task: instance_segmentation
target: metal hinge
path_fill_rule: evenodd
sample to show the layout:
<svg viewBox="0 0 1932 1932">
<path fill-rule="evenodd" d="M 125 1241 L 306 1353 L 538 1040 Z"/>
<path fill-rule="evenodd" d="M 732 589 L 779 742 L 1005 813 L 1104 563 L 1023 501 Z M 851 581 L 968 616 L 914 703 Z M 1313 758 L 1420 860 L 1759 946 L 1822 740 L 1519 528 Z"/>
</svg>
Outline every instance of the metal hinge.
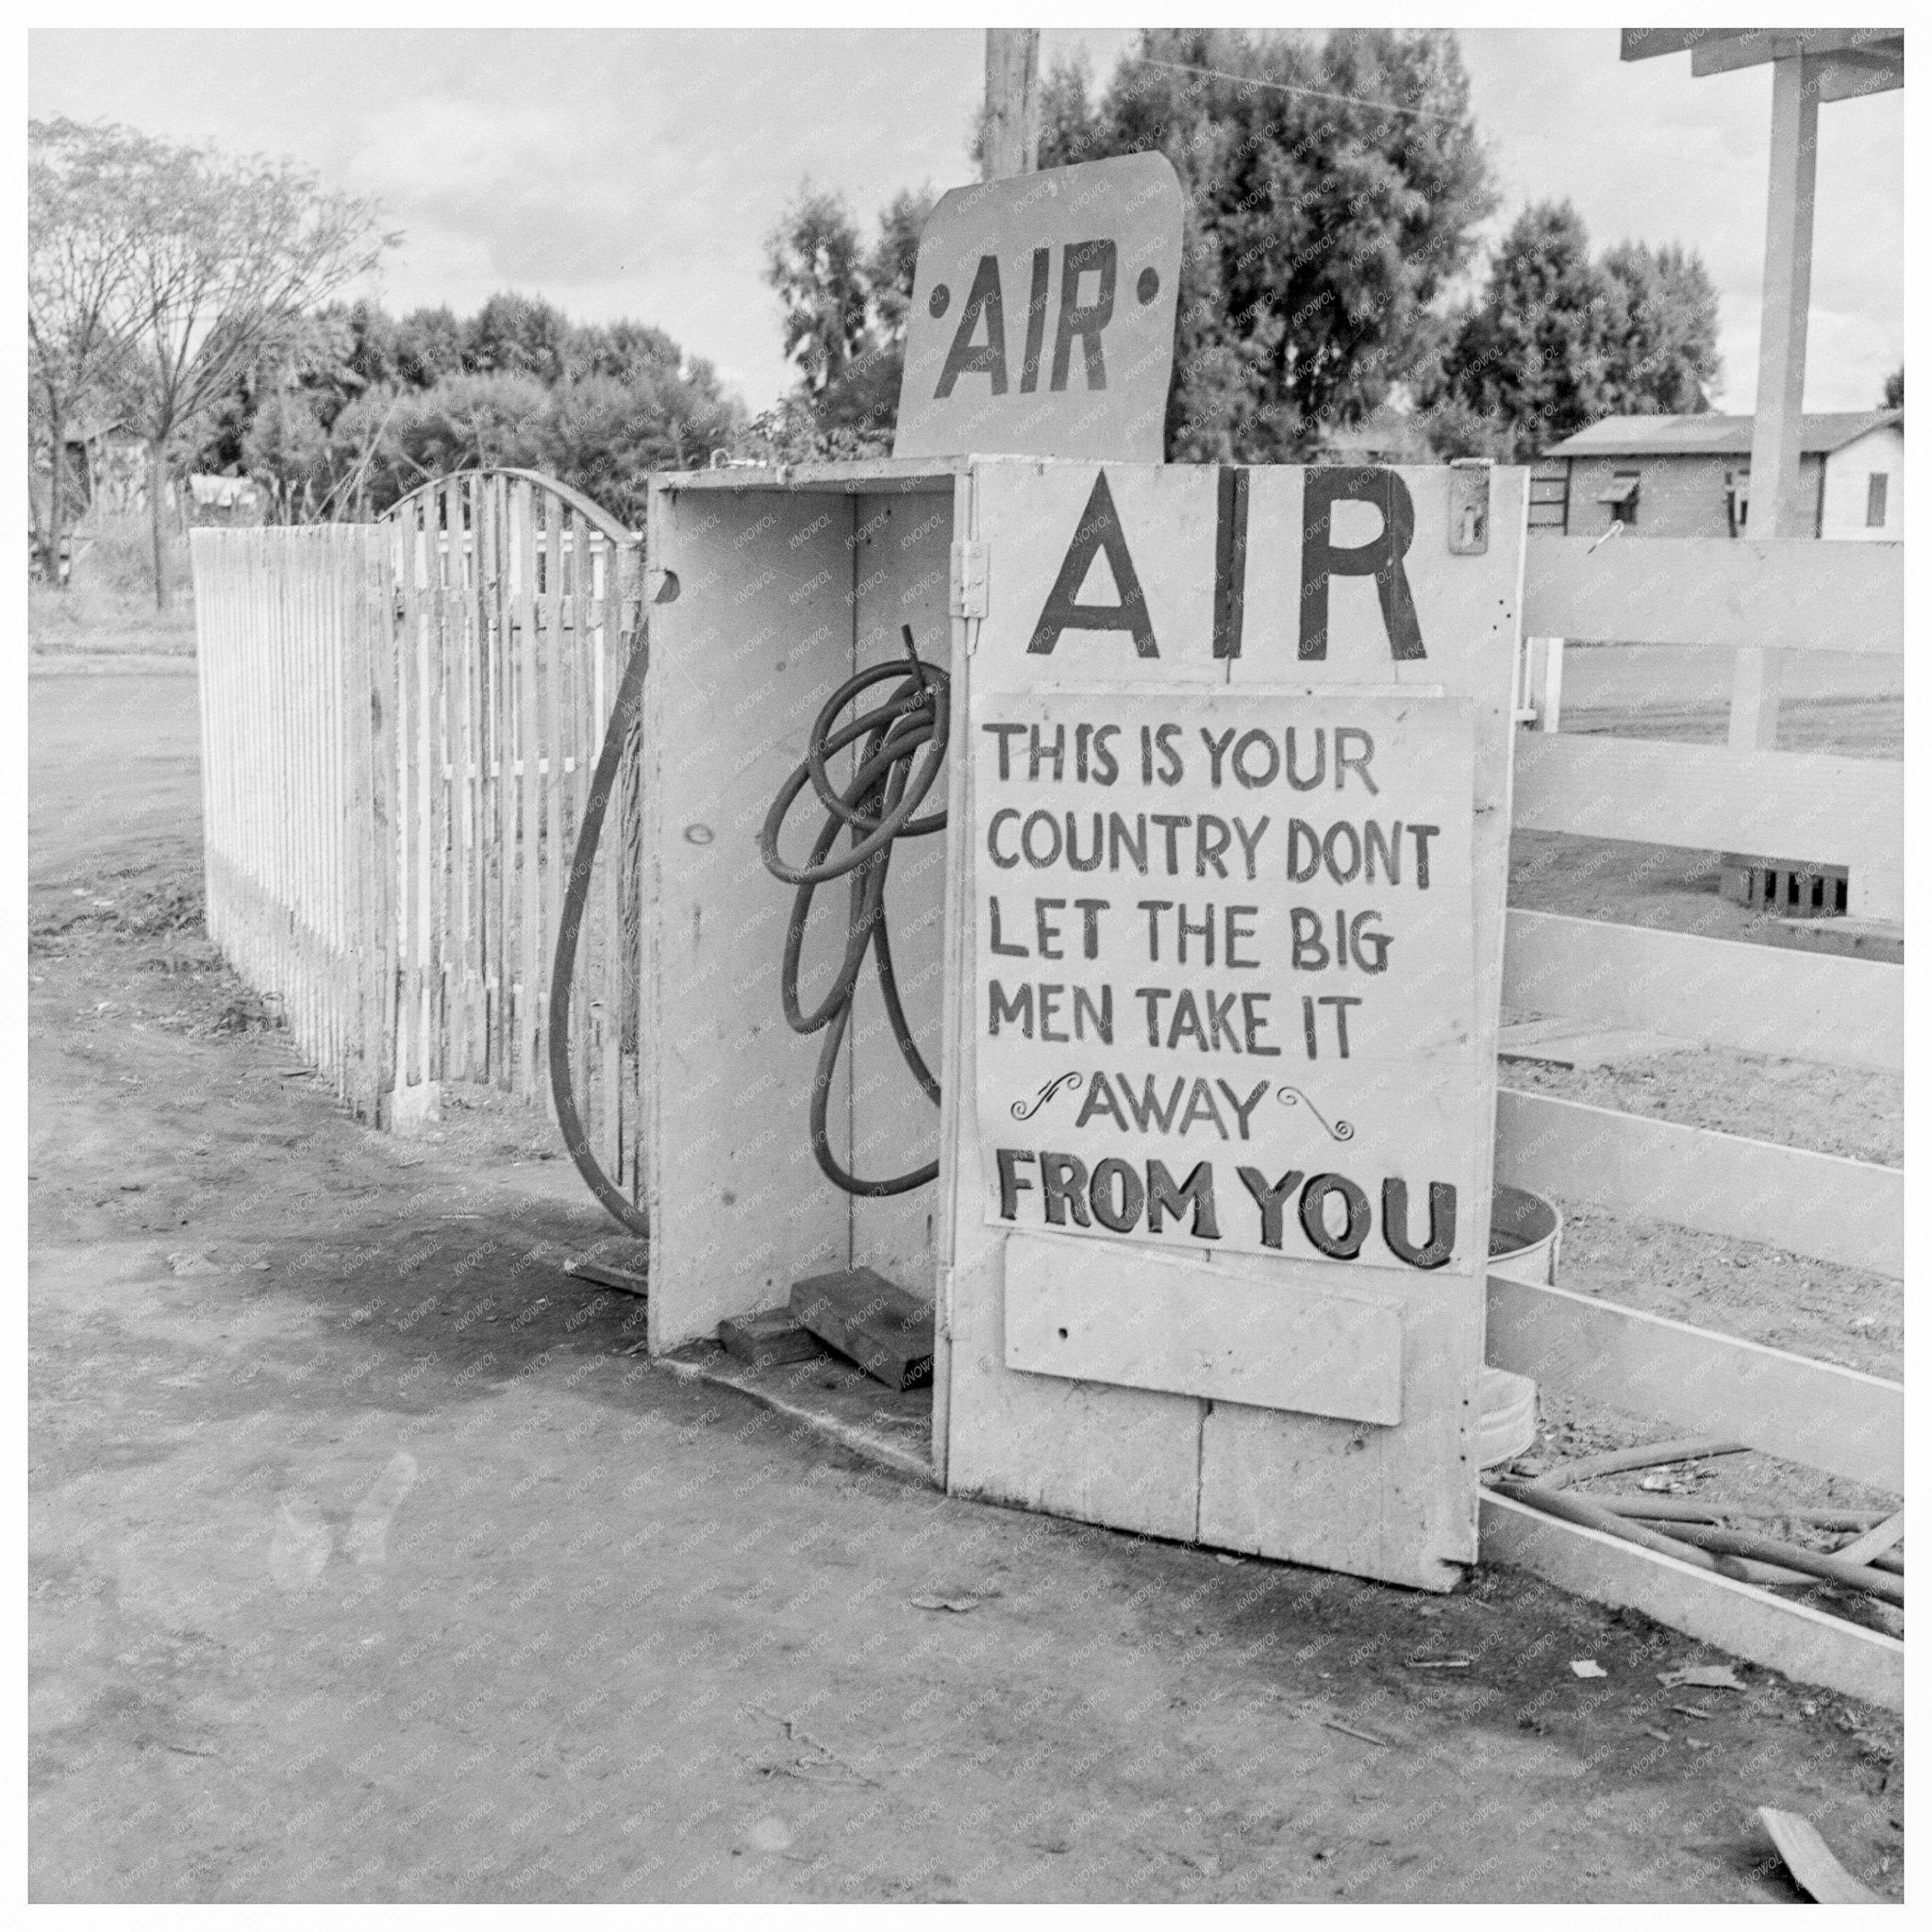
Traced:
<svg viewBox="0 0 1932 1932">
<path fill-rule="evenodd" d="M 949 614 L 958 618 L 983 619 L 989 614 L 988 600 L 989 547 L 983 542 L 962 541 L 952 544 Z"/>
</svg>

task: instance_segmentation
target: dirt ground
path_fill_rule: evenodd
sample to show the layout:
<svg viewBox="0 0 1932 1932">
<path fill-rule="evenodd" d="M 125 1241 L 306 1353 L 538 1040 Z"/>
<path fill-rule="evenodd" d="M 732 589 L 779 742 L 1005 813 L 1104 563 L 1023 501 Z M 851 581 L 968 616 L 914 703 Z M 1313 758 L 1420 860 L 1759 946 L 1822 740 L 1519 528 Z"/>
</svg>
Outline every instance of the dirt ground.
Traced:
<svg viewBox="0 0 1932 1932">
<path fill-rule="evenodd" d="M 959 1502 L 870 1465 L 739 1395 L 685 1380 L 641 1355 L 641 1304 L 564 1276 L 570 1255 L 627 1256 L 535 1116 L 484 1111 L 420 1143 L 375 1135 L 342 1116 L 200 934 L 192 677 L 34 676 L 30 901 L 31 1894 L 38 1900 L 1035 1899 L 1789 1900 L 1795 1895 L 1752 1821 L 1760 1803 L 1806 1812 L 1851 1871 L 1889 1898 L 1902 1896 L 1900 1727 L 1894 1719 L 1741 1666 L 1742 1691 L 1664 1691 L 1657 1673 L 1709 1655 L 1676 1635 L 1498 1571 L 1442 1599 Z"/>
</svg>

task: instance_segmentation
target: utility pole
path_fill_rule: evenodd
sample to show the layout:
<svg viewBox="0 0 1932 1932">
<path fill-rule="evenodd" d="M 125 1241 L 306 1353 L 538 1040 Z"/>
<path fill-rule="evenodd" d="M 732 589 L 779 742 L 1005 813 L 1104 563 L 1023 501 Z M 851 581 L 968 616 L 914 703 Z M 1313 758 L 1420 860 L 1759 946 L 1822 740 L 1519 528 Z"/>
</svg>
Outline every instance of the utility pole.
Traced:
<svg viewBox="0 0 1932 1932">
<path fill-rule="evenodd" d="M 1038 29 L 986 29 L 985 64 L 985 96 L 986 117 L 983 178 L 990 181 L 1036 172 L 1040 126 Z"/>
</svg>

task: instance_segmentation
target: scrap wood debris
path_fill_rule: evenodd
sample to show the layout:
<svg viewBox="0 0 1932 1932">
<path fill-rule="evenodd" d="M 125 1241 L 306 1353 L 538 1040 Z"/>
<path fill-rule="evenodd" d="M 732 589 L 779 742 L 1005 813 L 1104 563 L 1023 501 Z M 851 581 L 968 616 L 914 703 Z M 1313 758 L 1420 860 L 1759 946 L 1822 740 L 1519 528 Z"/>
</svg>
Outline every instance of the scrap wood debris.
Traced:
<svg viewBox="0 0 1932 1932">
<path fill-rule="evenodd" d="M 1756 1814 L 1796 1884 L 1819 1904 L 1860 1904 L 1884 1902 L 1879 1895 L 1851 1876 L 1834 1856 L 1813 1825 L 1803 1815 L 1760 1806 Z"/>
<path fill-rule="evenodd" d="M 807 1746 L 816 1757 L 800 1757 L 791 1764 L 760 1764 L 758 1768 L 766 1774 L 793 1776 L 808 1782 L 844 1782 L 848 1779 L 876 1789 L 883 1789 L 876 1780 L 869 1776 L 830 1747 L 805 1731 L 794 1718 L 778 1714 L 763 1707 L 752 1707 L 756 1711 L 780 1726 L 789 1741 Z M 821 1774 L 835 1770 L 846 1773 L 847 1779 L 825 1779 Z"/>
<path fill-rule="evenodd" d="M 1729 1664 L 1681 1666 L 1657 1674 L 1657 1681 L 1665 1689 L 1688 1687 L 1741 1690 L 1747 1688 L 1736 1675 Z"/>
<path fill-rule="evenodd" d="M 1542 1474 L 1540 1481 L 1545 1488 L 1557 1489 L 1599 1475 L 1747 1452 L 1749 1445 L 1728 1439 L 1702 1437 L 1676 1439 L 1639 1448 L 1610 1451 L 1557 1464 Z"/>
<path fill-rule="evenodd" d="M 1391 1740 L 1335 1718 L 1323 1718 L 1320 1723 L 1325 1727 L 1384 1748 L 1393 1748 Z"/>
</svg>

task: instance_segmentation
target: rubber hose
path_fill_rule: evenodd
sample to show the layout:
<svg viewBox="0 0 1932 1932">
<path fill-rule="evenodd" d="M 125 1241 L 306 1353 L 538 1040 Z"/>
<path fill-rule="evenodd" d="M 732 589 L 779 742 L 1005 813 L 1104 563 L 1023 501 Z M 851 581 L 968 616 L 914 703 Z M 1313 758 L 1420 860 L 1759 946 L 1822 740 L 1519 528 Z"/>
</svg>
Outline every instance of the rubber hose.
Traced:
<svg viewBox="0 0 1932 1932">
<path fill-rule="evenodd" d="M 648 658 L 648 633 L 642 633 L 625 668 L 586 801 L 567 884 L 551 978 L 548 1038 L 549 1076 L 558 1120 L 573 1161 L 594 1195 L 627 1232 L 645 1240 L 650 1234 L 647 1210 L 632 1202 L 604 1171 L 592 1152 L 572 1089 L 569 1060 L 569 1011 L 578 940 L 607 809 L 619 774 L 626 740 L 640 710 Z"/>
<path fill-rule="evenodd" d="M 797 1034 L 825 1033 L 812 1085 L 810 1140 L 821 1171 L 841 1191 L 872 1199 L 911 1191 L 938 1177 L 938 1159 L 885 1180 L 864 1180 L 842 1168 L 831 1147 L 826 1116 L 836 1066 L 849 1027 L 858 981 L 868 949 L 874 955 L 880 991 L 895 1042 L 923 1091 L 938 1106 L 941 1091 L 910 1032 L 896 980 L 885 914 L 885 885 L 897 841 L 942 830 L 946 810 L 916 815 L 943 766 L 950 725 L 949 680 L 943 669 L 920 659 L 909 625 L 901 628 L 911 668 L 891 663 L 872 667 L 842 683 L 821 710 L 808 738 L 807 757 L 778 791 L 760 834 L 760 854 L 773 875 L 797 888 L 781 966 L 781 1001 L 787 1023 Z M 843 958 L 826 996 L 808 1014 L 801 1006 L 798 984 L 803 943 L 815 891 L 842 876 L 850 879 L 849 923 Z M 779 854 L 778 840 L 792 805 L 808 782 L 827 813 L 806 863 L 793 867 Z M 901 681 L 884 701 L 834 729 L 839 715 L 866 690 L 895 677 Z M 857 744 L 854 776 L 841 791 L 829 774 L 828 759 Z M 850 833 L 850 848 L 832 854 L 841 832 Z"/>
</svg>

